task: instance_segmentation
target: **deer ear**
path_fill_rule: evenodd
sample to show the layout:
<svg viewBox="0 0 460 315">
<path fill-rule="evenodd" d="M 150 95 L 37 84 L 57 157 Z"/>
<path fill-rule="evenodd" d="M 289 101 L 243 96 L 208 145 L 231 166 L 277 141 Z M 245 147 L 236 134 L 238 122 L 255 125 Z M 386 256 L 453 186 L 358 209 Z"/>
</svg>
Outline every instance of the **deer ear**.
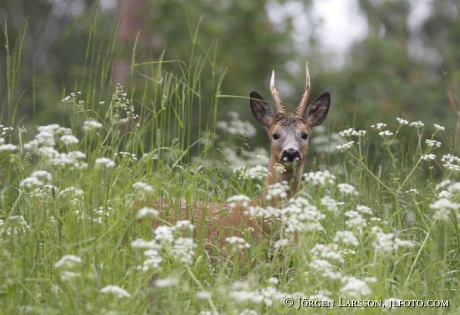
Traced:
<svg viewBox="0 0 460 315">
<path fill-rule="evenodd" d="M 251 99 L 250 102 L 252 113 L 254 117 L 258 123 L 266 128 L 272 124 L 274 118 L 273 111 L 270 105 L 265 101 L 263 99 L 257 92 L 253 91 L 249 94 Z"/>
<path fill-rule="evenodd" d="M 330 105 L 330 92 L 325 92 L 312 103 L 309 106 L 305 114 L 305 118 L 311 127 L 315 127 L 321 124 L 325 119 L 328 113 Z"/>
</svg>

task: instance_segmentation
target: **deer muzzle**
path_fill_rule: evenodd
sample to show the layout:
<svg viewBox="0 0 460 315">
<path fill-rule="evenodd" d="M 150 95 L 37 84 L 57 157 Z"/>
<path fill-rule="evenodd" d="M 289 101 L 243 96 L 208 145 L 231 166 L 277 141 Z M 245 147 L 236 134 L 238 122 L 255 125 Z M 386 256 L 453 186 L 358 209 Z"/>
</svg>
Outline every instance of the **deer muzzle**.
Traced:
<svg viewBox="0 0 460 315">
<path fill-rule="evenodd" d="M 281 160 L 282 160 L 284 164 L 289 165 L 293 163 L 295 160 L 295 162 L 299 162 L 301 159 L 301 155 L 299 151 L 300 150 L 292 149 L 287 149 L 282 152 Z"/>
</svg>

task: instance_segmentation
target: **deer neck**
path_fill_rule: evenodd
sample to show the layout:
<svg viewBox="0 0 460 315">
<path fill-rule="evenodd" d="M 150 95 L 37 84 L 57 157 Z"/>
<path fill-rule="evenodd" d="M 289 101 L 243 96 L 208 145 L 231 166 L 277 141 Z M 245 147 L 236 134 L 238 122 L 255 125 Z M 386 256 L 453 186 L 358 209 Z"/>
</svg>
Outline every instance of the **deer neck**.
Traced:
<svg viewBox="0 0 460 315">
<path fill-rule="evenodd" d="M 290 191 L 288 191 L 288 199 L 293 195 L 298 192 L 301 179 L 303 171 L 304 160 L 297 164 L 295 168 L 286 168 L 285 172 L 279 173 L 276 171 L 275 166 L 276 162 L 273 156 L 271 156 L 269 162 L 268 169 L 269 173 L 266 178 L 265 183 L 265 188 L 263 194 L 263 199 L 265 199 L 267 192 L 267 187 L 274 184 L 283 182 L 284 181 L 288 183 L 290 187 Z"/>
</svg>

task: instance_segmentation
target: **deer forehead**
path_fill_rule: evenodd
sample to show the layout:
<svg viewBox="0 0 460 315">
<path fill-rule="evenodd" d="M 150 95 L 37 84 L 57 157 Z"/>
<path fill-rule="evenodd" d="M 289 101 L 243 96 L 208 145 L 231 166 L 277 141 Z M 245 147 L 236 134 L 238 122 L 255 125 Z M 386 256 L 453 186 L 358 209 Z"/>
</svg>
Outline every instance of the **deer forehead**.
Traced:
<svg viewBox="0 0 460 315">
<path fill-rule="evenodd" d="M 299 134 L 303 132 L 310 134 L 311 132 L 311 128 L 306 121 L 306 120 L 300 117 L 292 116 L 286 116 L 279 119 L 275 119 L 275 121 L 272 125 L 270 129 L 271 132 L 278 132 L 284 134 L 290 134 L 294 135 Z"/>
</svg>

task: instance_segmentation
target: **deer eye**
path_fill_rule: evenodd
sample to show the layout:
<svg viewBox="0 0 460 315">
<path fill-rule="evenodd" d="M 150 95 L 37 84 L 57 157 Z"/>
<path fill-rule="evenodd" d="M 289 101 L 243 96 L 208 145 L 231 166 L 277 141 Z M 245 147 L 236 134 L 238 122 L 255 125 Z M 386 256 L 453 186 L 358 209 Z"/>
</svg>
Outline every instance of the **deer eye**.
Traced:
<svg viewBox="0 0 460 315">
<path fill-rule="evenodd" d="M 308 137 L 309 136 L 305 133 L 304 132 L 301 136 L 303 140 L 306 140 Z"/>
<path fill-rule="evenodd" d="M 274 140 L 278 140 L 280 138 L 279 134 L 275 133 L 276 134 L 272 134 L 274 135 L 272 136 Z"/>
</svg>

